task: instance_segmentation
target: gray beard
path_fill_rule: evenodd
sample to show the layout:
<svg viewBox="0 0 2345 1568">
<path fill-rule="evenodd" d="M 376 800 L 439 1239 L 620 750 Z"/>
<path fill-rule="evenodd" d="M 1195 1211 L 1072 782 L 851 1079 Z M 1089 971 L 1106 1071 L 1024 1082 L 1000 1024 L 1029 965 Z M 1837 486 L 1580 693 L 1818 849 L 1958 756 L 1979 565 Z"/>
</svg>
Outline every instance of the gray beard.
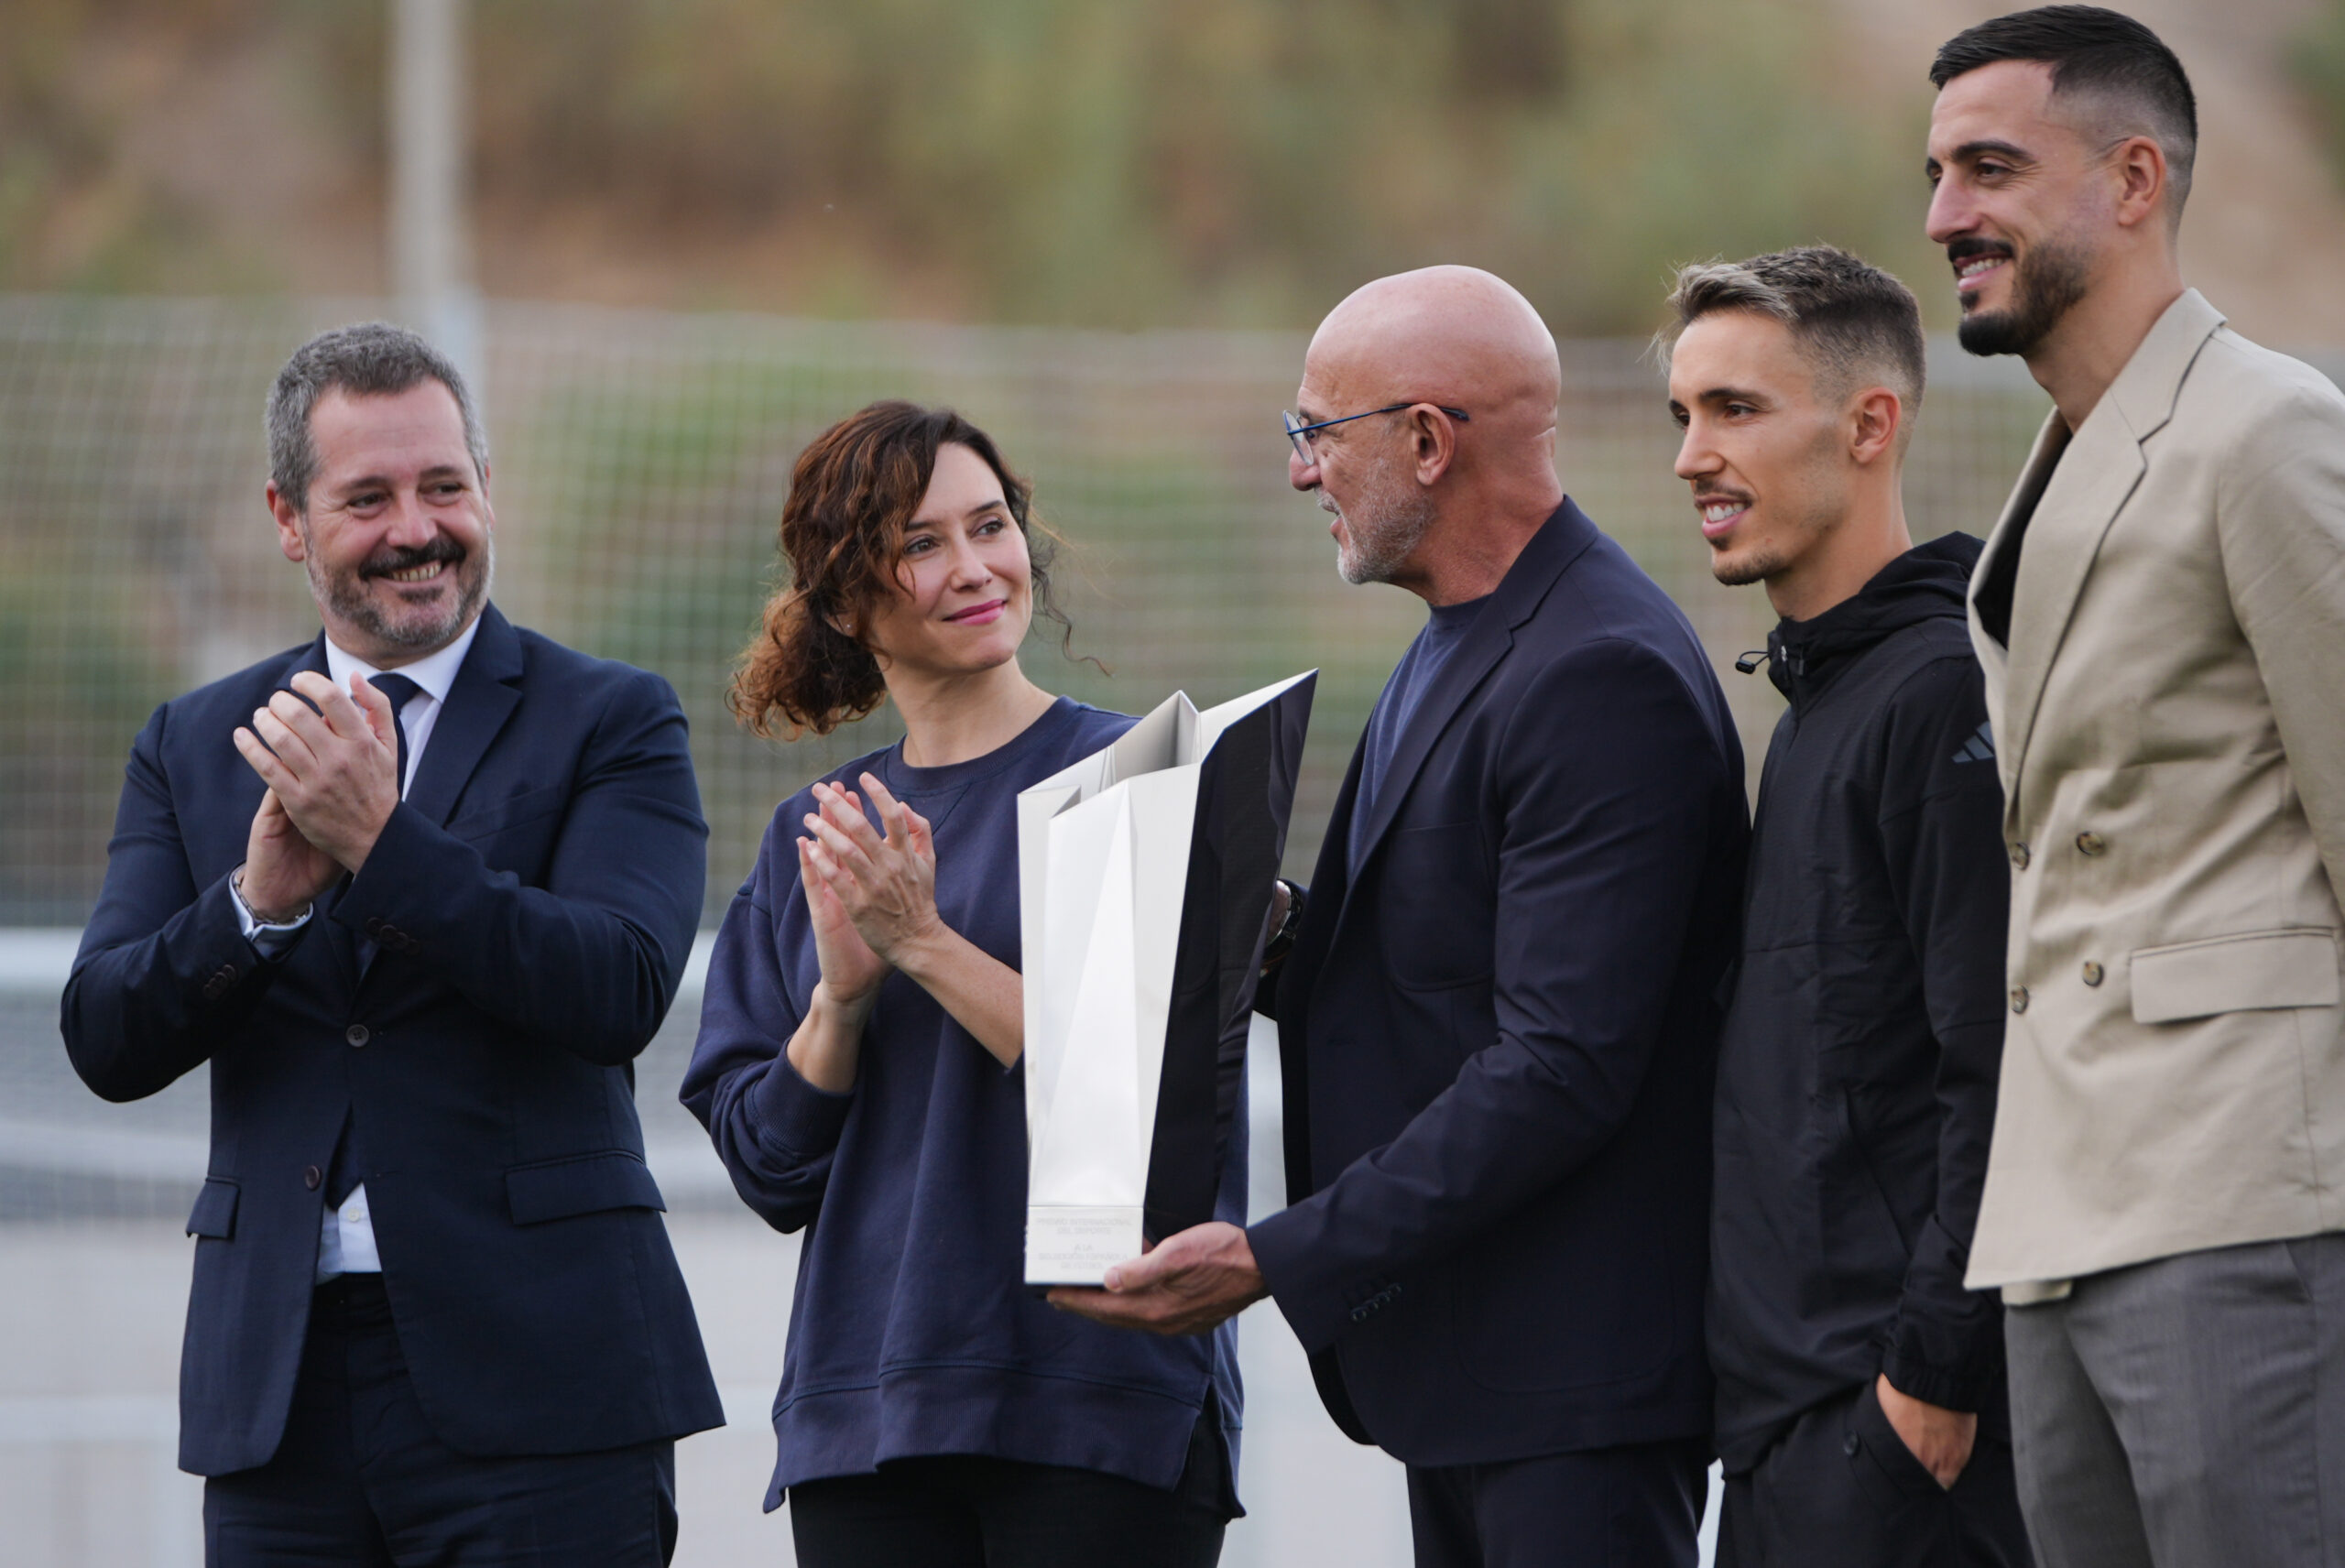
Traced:
<svg viewBox="0 0 2345 1568">
<path fill-rule="evenodd" d="M 354 569 L 338 577 L 329 578 L 314 547 L 307 549 L 305 562 L 313 595 L 321 605 L 385 645 L 426 654 L 450 643 L 471 622 L 488 595 L 494 572 L 494 539 L 486 536 L 479 551 L 469 552 L 457 568 L 457 593 L 448 612 L 442 616 L 395 623 L 385 616 L 379 604 L 366 593 L 363 576 Z"/>
<path fill-rule="evenodd" d="M 2038 346 L 2071 308 L 2083 299 L 2089 288 L 2087 259 L 2080 248 L 2060 239 L 2035 247 L 2023 259 L 2014 260 L 2012 300 L 2003 310 L 1992 314 L 1965 313 L 1958 325 L 1958 339 L 1963 348 L 1973 355 L 2027 355 Z"/>
<path fill-rule="evenodd" d="M 1392 573 L 1423 539 L 1435 519 L 1435 508 L 1430 497 L 1393 472 L 1395 465 L 1389 461 L 1380 464 L 1351 511 L 1339 511 L 1322 491 L 1321 506 L 1344 517 L 1350 542 L 1338 548 L 1338 572 L 1351 585 L 1392 582 Z"/>
</svg>

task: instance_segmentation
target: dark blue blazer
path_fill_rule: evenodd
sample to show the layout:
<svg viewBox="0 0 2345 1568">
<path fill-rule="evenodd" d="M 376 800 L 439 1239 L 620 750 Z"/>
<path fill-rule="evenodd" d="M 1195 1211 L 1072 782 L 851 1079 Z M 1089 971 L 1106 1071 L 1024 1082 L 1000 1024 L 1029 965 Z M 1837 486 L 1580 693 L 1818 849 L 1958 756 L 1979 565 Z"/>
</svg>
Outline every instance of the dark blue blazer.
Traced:
<svg viewBox="0 0 2345 1568">
<path fill-rule="evenodd" d="M 1347 863 L 1360 766 L 1357 754 L 1329 823 L 1297 942 L 1269 1000 L 1281 1024 L 1290 1207 L 1252 1227 L 1250 1242 L 1275 1299 L 1310 1355 L 1322 1398 L 1343 1430 L 1415 1465 L 1450 1465 L 1707 1434 L 1712 1399 L 1703 1340 L 1712 1084 L 1722 975 L 1734 951 L 1747 826 L 1740 744 L 1704 650 L 1683 615 L 1626 554 L 1566 499 L 1531 541 L 1442 669 L 1399 742 L 1369 821 L 1357 882 Z"/>
<path fill-rule="evenodd" d="M 721 1425 L 721 1410 L 643 1152 L 631 1065 L 671 1001 L 701 912 L 706 837 L 678 700 L 663 680 L 517 629 L 488 607 L 409 787 L 369 856 L 278 962 L 261 962 L 242 934 L 228 887 L 264 788 L 232 744 L 232 730 L 300 670 L 326 670 L 322 637 L 163 705 L 134 743 L 103 891 L 63 996 L 62 1033 L 82 1078 L 111 1101 L 149 1095 L 208 1061 L 213 1127 L 209 1174 L 187 1227 L 198 1238 L 181 1367 L 181 1466 L 223 1475 L 267 1462 L 284 1429 L 307 1324 L 327 1171 L 346 1122 L 348 1173 L 364 1183 L 399 1338 L 420 1405 L 443 1442 L 474 1455 L 584 1453 Z"/>
</svg>

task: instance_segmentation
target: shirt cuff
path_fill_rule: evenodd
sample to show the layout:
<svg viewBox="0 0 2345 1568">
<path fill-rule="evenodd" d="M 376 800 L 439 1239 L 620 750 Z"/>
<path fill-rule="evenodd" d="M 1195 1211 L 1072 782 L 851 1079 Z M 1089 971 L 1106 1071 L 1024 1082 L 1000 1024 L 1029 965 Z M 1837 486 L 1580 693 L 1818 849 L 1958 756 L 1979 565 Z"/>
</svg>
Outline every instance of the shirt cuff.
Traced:
<svg viewBox="0 0 2345 1568">
<path fill-rule="evenodd" d="M 229 889 L 243 934 L 263 960 L 280 960 L 292 947 L 296 938 L 312 918 L 314 906 L 306 909 L 293 920 L 287 922 L 265 922 L 259 920 L 244 898 L 236 877 L 231 877 Z"/>
</svg>

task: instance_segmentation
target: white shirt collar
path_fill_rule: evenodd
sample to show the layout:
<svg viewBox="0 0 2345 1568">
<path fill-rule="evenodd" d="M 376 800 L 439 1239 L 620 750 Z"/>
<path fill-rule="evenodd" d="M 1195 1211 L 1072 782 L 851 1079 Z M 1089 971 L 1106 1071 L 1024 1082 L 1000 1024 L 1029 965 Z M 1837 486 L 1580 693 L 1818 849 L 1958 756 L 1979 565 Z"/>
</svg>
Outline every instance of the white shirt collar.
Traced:
<svg viewBox="0 0 2345 1568">
<path fill-rule="evenodd" d="M 430 695 L 435 702 L 444 703 L 481 625 L 478 615 L 450 643 L 422 659 L 400 667 L 397 672 L 415 681 L 422 695 Z M 380 670 L 339 647 L 329 635 L 326 640 L 328 673 L 338 688 L 347 691 L 350 675 L 356 673 L 371 680 Z"/>
</svg>

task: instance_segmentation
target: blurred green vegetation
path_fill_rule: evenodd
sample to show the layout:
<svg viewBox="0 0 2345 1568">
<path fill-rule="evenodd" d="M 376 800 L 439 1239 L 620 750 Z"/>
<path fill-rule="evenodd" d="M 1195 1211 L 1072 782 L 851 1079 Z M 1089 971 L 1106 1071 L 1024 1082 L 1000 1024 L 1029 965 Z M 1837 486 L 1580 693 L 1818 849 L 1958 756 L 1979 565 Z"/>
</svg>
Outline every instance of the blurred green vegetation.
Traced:
<svg viewBox="0 0 2345 1568">
<path fill-rule="evenodd" d="M 791 299 L 722 278 L 671 303 L 1085 325 L 1308 325 L 1346 289 L 1380 273 L 1442 259 L 1483 264 L 1522 285 L 1560 333 L 1637 332 L 1651 326 L 1672 263 L 1828 238 L 1909 273 L 1925 262 L 1915 158 L 1929 98 L 1920 62 L 1889 82 L 1816 0 L 1194 0 L 1172 7 L 1065 0 L 473 0 L 476 194 L 485 248 L 602 243 L 645 256 L 759 245 L 784 258 Z M 253 60 L 287 145 L 337 169 L 353 206 L 382 180 L 384 0 L 9 0 L 0 30 L 0 287 L 211 290 L 291 276 L 286 236 L 242 232 L 137 167 L 137 60 Z"/>
<path fill-rule="evenodd" d="M 1321 512 L 1290 489 L 1276 409 L 1291 390 L 1304 343 L 1300 333 L 1117 332 L 856 323 L 494 301 L 485 313 L 485 380 L 499 549 L 495 598 L 514 619 L 588 652 L 622 659 L 665 675 L 683 700 L 711 833 L 710 916 L 724 909 L 778 802 L 816 775 L 899 734 L 889 709 L 828 736 L 773 745 L 741 731 L 724 708 L 729 671 L 774 575 L 774 532 L 795 456 L 818 431 L 873 397 L 894 395 L 961 408 L 1035 481 L 1039 511 L 1070 540 L 1056 572 L 1085 664 L 1039 637 L 1024 657 L 1041 684 L 1105 706 L 1144 713 L 1177 687 L 1211 704 L 1314 665 L 1322 673 L 1287 865 L 1305 877 L 1352 747 L 1388 672 L 1424 613 L 1411 594 L 1341 583 Z M 305 574 L 282 559 L 265 507 L 261 400 L 284 355 L 320 327 L 380 308 L 372 301 L 161 299 L 0 295 L 0 923 L 78 923 L 97 891 L 125 748 L 152 704 L 316 635 Z M 1655 367 L 1634 339 L 1568 344 L 1558 466 L 1572 495 L 1671 593 L 1706 640 L 1755 758 L 1781 705 L 1770 685 L 1729 669 L 1772 622 L 1763 593 L 1718 587 L 1672 460 L 1678 442 Z M 1917 537 L 1991 526 L 2045 404 L 2018 362 L 1940 357 L 1907 467 L 1906 499 Z"/>
<path fill-rule="evenodd" d="M 2296 32 L 2287 64 L 2320 128 L 2330 169 L 2341 187 L 2345 187 L 2345 0 L 2321 0 L 2316 11 Z"/>
</svg>

